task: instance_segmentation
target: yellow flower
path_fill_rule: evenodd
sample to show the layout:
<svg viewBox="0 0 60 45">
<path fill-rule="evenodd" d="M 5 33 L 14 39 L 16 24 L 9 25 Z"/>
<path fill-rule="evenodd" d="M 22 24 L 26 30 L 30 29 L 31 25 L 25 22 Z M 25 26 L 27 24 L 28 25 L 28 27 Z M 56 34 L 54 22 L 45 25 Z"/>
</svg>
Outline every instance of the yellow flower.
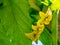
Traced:
<svg viewBox="0 0 60 45">
<path fill-rule="evenodd" d="M 42 33 L 44 28 L 44 25 L 42 24 L 38 24 L 40 25 L 36 24 L 38 25 L 36 26 L 32 25 L 33 32 L 34 31 Z M 36 22 L 38 23 L 39 23 L 40 22 Z"/>
<path fill-rule="evenodd" d="M 49 0 L 52 2 L 51 9 L 53 10 L 60 9 L 60 5 L 58 4 L 60 4 L 60 0 Z"/>
<path fill-rule="evenodd" d="M 37 21 L 37 25 L 32 25 L 33 32 L 29 33 L 25 33 L 26 37 L 27 37 L 33 41 L 37 41 L 35 40 L 39 39 L 40 36 L 44 29 L 44 24 L 47 24 L 45 25 L 49 24 L 52 19 L 52 12 L 51 14 L 50 10 L 49 8 L 46 14 L 42 12 L 39 12 L 41 19 Z"/>
<path fill-rule="evenodd" d="M 35 31 L 36 31 L 38 27 L 34 25 L 32 25 L 32 29 Z"/>
<path fill-rule="evenodd" d="M 33 31 L 32 33 L 25 33 L 26 37 L 27 37 L 33 41 L 37 41 L 35 40 L 39 39 L 40 35 L 40 32 Z"/>
<path fill-rule="evenodd" d="M 35 40 L 34 35 L 35 35 L 33 31 L 32 33 L 25 33 L 25 36 L 33 41 Z"/>
<path fill-rule="evenodd" d="M 42 32 L 44 28 L 44 23 L 42 19 L 37 21 L 37 25 L 40 31 Z"/>
<path fill-rule="evenodd" d="M 43 19 L 44 24 L 47 25 L 49 24 L 52 19 L 52 13 L 49 7 L 46 14 L 42 12 L 39 12 L 39 14 L 41 18 L 42 21 Z"/>
<path fill-rule="evenodd" d="M 41 33 L 42 33 L 44 28 L 44 24 L 39 20 L 38 19 L 37 24 L 36 26 L 32 25 L 33 32 L 31 33 L 25 33 L 26 36 L 33 41 L 35 41 L 39 38 Z"/>
</svg>

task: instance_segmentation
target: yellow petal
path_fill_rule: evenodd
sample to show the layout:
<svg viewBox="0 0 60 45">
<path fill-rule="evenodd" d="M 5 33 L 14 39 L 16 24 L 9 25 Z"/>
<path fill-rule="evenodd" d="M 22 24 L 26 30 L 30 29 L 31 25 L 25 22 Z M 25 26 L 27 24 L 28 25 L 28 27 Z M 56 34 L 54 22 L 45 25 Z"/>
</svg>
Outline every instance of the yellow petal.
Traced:
<svg viewBox="0 0 60 45">
<path fill-rule="evenodd" d="M 40 31 L 38 32 L 37 32 L 35 37 L 35 41 L 38 40 L 42 32 Z"/>
<path fill-rule="evenodd" d="M 39 31 L 36 35 L 35 40 L 39 39 L 40 35 Z"/>
<path fill-rule="evenodd" d="M 35 38 L 34 37 L 34 33 L 25 33 L 25 36 L 33 41 Z"/>
<path fill-rule="evenodd" d="M 39 14 L 42 19 L 45 18 L 46 15 L 44 14 L 46 13 L 40 12 L 39 13 Z"/>
<path fill-rule="evenodd" d="M 37 26 L 32 25 L 32 29 L 35 30 L 37 30 Z"/>
<path fill-rule="evenodd" d="M 49 7 L 46 13 L 47 14 L 52 15 L 52 12 L 50 8 Z"/>
<path fill-rule="evenodd" d="M 50 22 L 52 19 L 52 15 L 48 15 L 50 16 L 48 18 Z"/>
<path fill-rule="evenodd" d="M 43 24 L 43 19 L 41 19 L 37 21 L 37 26 L 41 26 L 45 24 Z"/>
<path fill-rule="evenodd" d="M 40 33 L 42 33 L 44 29 L 44 25 L 40 26 L 39 29 Z"/>
<path fill-rule="evenodd" d="M 41 19 L 37 21 L 37 25 L 39 29 L 39 31 L 43 30 L 44 28 L 44 21 Z"/>
<path fill-rule="evenodd" d="M 39 38 L 40 34 L 40 32 L 36 32 L 34 31 L 31 33 L 25 33 L 25 36 L 33 41 L 35 41 Z"/>
<path fill-rule="evenodd" d="M 48 20 L 51 21 L 52 19 L 52 12 L 50 8 L 48 8 L 46 15 L 48 16 Z"/>
<path fill-rule="evenodd" d="M 55 0 L 49 0 L 53 3 L 55 3 L 57 1 Z"/>
<path fill-rule="evenodd" d="M 48 8 L 45 19 L 44 20 L 45 25 L 48 25 L 52 19 L 52 10 L 51 12 L 50 8 Z"/>
<path fill-rule="evenodd" d="M 45 25 L 49 25 L 50 22 L 47 18 L 44 23 Z"/>
<path fill-rule="evenodd" d="M 60 4 L 60 0 L 55 0 L 53 4 L 52 2 L 51 9 L 53 10 L 60 9 L 60 5 L 58 4 Z"/>
<path fill-rule="evenodd" d="M 47 25 L 49 24 L 52 19 L 52 15 L 48 15 L 48 17 L 44 19 L 44 24 Z"/>
</svg>

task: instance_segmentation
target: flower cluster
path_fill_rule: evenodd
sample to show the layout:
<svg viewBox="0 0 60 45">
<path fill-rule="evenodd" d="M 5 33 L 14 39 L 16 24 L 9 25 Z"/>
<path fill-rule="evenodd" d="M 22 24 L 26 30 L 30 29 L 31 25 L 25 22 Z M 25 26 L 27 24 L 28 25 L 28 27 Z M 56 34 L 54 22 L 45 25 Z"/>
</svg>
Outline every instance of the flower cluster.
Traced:
<svg viewBox="0 0 60 45">
<path fill-rule="evenodd" d="M 39 11 L 40 18 L 36 23 L 36 25 L 32 25 L 33 32 L 31 33 L 26 33 L 25 35 L 30 39 L 33 41 L 37 41 L 35 40 L 39 39 L 40 36 L 44 29 L 45 25 L 49 25 L 51 20 L 52 20 L 52 13 L 49 7 L 46 13 Z"/>
</svg>

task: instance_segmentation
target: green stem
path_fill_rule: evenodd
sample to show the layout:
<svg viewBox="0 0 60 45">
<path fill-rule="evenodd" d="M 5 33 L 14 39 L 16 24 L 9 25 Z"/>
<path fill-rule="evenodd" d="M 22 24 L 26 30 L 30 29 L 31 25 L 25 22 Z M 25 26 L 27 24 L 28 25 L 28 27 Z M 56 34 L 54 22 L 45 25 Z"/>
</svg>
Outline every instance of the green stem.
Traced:
<svg viewBox="0 0 60 45">
<path fill-rule="evenodd" d="M 57 28 L 58 24 L 58 17 L 57 10 L 53 12 L 53 18 L 51 24 L 52 36 L 52 40 L 53 44 L 51 45 L 57 45 L 57 32 L 58 28 L 57 30 L 58 26 Z"/>
</svg>

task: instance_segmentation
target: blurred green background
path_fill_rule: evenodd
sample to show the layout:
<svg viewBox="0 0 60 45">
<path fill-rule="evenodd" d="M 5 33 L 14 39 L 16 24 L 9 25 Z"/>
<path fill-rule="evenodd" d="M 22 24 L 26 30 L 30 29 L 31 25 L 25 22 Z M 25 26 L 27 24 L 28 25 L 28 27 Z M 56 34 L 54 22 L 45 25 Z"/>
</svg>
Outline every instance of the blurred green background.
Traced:
<svg viewBox="0 0 60 45">
<path fill-rule="evenodd" d="M 32 30 L 31 25 L 34 24 L 35 21 L 38 20 L 38 16 L 39 18 L 38 13 L 40 10 L 41 12 L 43 8 L 43 12 L 44 11 L 47 11 L 45 10 L 44 9 L 47 9 L 47 5 L 46 7 L 43 3 L 41 6 L 40 2 L 39 4 L 37 0 L 37 2 L 30 2 L 29 4 L 29 0 L 0 0 L 0 45 L 31 45 L 32 40 L 28 39 L 25 35 L 25 33 L 29 33 L 33 31 Z M 51 27 L 45 27 L 44 31 L 43 32 L 40 37 L 40 41 L 45 45 L 57 45 L 58 44 L 57 41 L 58 43 L 57 38 L 57 34 L 56 36 L 57 32 L 57 29 L 56 31 L 57 27 L 57 11 L 53 11 L 53 19 L 51 23 Z M 32 6 L 33 7 L 30 6 L 31 4 Z"/>
</svg>

